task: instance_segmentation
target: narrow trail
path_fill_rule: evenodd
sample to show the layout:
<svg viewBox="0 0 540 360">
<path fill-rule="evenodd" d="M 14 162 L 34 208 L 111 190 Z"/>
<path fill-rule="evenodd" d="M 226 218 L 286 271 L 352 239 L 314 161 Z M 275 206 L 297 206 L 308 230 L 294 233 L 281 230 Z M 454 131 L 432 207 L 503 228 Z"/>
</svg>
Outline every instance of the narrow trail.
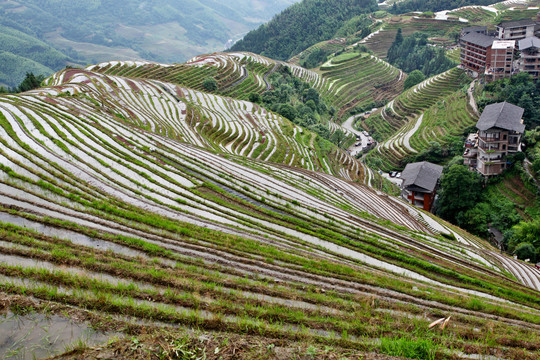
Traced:
<svg viewBox="0 0 540 360">
<path fill-rule="evenodd" d="M 413 128 L 404 134 L 402 138 L 403 140 L 403 146 L 407 148 L 410 151 L 416 153 L 417 151 L 410 146 L 410 138 L 414 135 L 421 125 L 424 115 L 423 113 L 421 116 L 419 116 Z"/>
<path fill-rule="evenodd" d="M 228 86 L 221 90 L 225 90 L 236 86 L 243 82 L 245 80 L 246 80 L 249 75 L 249 73 L 246 67 L 244 67 L 246 66 L 242 67 L 243 74 L 242 78 L 238 80 L 234 83 Z"/>
<path fill-rule="evenodd" d="M 470 106 L 473 110 L 475 114 L 475 115 L 479 116 L 480 115 L 478 110 L 476 102 L 473 95 L 474 88 L 476 84 L 477 80 L 475 79 L 470 85 L 467 91 L 467 95 L 469 100 L 469 104 Z"/>
<path fill-rule="evenodd" d="M 524 168 L 528 175 L 531 177 L 535 184 L 538 189 L 540 190 L 540 183 L 536 177 L 534 175 L 530 168 L 532 164 L 527 157 L 526 159 L 525 157 L 524 163 L 523 161 Z"/>
<path fill-rule="evenodd" d="M 267 77 L 273 73 L 274 73 L 277 68 L 279 65 L 280 64 L 275 64 L 272 70 L 266 74 L 265 75 L 263 79 L 266 85 L 267 85 L 266 90 L 267 91 L 271 89 L 271 84 L 267 81 Z"/>
</svg>

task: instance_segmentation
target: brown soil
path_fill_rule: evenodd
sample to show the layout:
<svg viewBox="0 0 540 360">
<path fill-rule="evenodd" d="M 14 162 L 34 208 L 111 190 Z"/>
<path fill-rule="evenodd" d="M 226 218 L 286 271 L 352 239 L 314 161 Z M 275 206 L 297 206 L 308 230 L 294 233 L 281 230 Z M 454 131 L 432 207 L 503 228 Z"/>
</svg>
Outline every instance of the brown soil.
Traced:
<svg viewBox="0 0 540 360">
<path fill-rule="evenodd" d="M 153 333 L 145 334 L 135 338 L 125 338 L 100 347 L 84 349 L 76 349 L 64 354 L 51 358 L 57 360 L 102 359 L 185 359 L 234 360 L 254 359 L 281 360 L 295 359 L 299 360 L 318 359 L 323 360 L 352 359 L 381 360 L 402 359 L 400 358 L 374 353 L 365 353 L 338 348 L 328 347 L 322 348 L 306 344 L 292 343 L 286 340 L 242 336 L 234 334 L 212 333 L 187 333 L 183 331 L 171 331 L 160 329 Z"/>
</svg>

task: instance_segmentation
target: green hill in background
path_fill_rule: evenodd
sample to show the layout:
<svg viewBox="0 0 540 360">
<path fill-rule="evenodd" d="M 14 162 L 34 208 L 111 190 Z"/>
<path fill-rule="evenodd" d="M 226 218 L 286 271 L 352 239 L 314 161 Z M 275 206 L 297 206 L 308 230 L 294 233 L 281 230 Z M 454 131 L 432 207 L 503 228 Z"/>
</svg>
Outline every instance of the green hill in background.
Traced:
<svg viewBox="0 0 540 360">
<path fill-rule="evenodd" d="M 377 3 L 373 0 L 362 0 L 358 1 L 348 0 L 305 0 L 288 8 L 274 18 L 269 22 L 250 32 L 241 40 L 232 46 L 230 50 L 239 51 L 251 51 L 274 59 L 285 60 L 295 55 L 318 42 L 332 38 L 336 33 L 347 21 L 356 16 L 365 13 L 369 13 L 377 10 Z"/>
<path fill-rule="evenodd" d="M 2 58 L 8 60 L 0 63 L 0 85 L 17 86 L 29 70 L 45 75 L 49 75 L 69 64 L 88 64 L 115 59 L 124 60 L 136 60 L 143 59 L 164 62 L 182 62 L 201 53 L 223 50 L 226 46 L 297 0 L 260 1 L 252 0 L 236 0 L 225 3 L 212 0 L 159 0 L 150 2 L 139 0 L 130 0 L 119 2 L 91 0 L 87 1 L 18 0 L 14 1 L 0 1 L 0 50 L 9 54 L 2 53 Z M 14 65 L 18 71 L 13 71 Z"/>
</svg>

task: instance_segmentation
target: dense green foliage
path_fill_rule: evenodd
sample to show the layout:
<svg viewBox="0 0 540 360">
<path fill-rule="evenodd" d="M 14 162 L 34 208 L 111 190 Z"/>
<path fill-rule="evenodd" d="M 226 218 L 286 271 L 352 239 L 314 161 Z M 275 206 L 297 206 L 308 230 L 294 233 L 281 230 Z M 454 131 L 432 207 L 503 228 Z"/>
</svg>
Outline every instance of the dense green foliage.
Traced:
<svg viewBox="0 0 540 360">
<path fill-rule="evenodd" d="M 70 59 L 66 54 L 59 51 L 44 42 L 17 30 L 12 29 L 6 26 L 0 25 L 0 83 L 10 87 L 18 85 L 24 78 L 26 72 L 32 72 L 38 74 L 49 75 L 65 66 Z"/>
<path fill-rule="evenodd" d="M 532 170 L 539 178 L 540 172 L 540 126 L 532 130 L 526 131 L 524 136 L 521 141 L 525 144 L 527 157 L 532 163 Z"/>
<path fill-rule="evenodd" d="M 279 70 L 270 75 L 268 79 L 273 89 L 265 92 L 260 96 L 254 93 L 250 94 L 249 99 L 254 102 L 258 102 L 268 109 L 281 115 L 287 118 L 295 123 L 316 133 L 323 139 L 328 140 L 339 146 L 343 145 L 346 137 L 342 131 L 337 131 L 332 134 L 327 126 L 323 125 L 335 111 L 332 107 L 328 107 L 316 89 L 312 88 L 309 84 L 292 75 L 288 67 L 280 67 Z"/>
<path fill-rule="evenodd" d="M 484 87 L 485 92 L 482 97 L 478 101 L 479 110 L 482 111 L 485 106 L 493 103 L 505 101 L 519 106 L 525 109 L 523 116 L 527 131 L 533 129 L 540 125 L 540 108 L 538 105 L 540 102 L 540 82 L 534 83 L 528 73 L 520 73 L 510 78 L 502 79 L 488 84 Z"/>
<path fill-rule="evenodd" d="M 276 59 L 285 60 L 295 55 L 318 42 L 332 38 L 343 25 L 347 24 L 346 28 L 353 28 L 355 24 L 360 24 L 360 31 L 366 22 L 354 20 L 352 24 L 346 22 L 361 14 L 368 13 L 376 10 L 377 6 L 374 0 L 305 0 L 288 8 L 273 19 L 268 23 L 249 33 L 230 49 L 236 51 L 250 51 Z"/>
<path fill-rule="evenodd" d="M 202 85 L 205 90 L 209 92 L 213 92 L 213 91 L 217 90 L 218 87 L 216 79 L 212 77 L 208 77 L 203 81 Z"/>
<path fill-rule="evenodd" d="M 517 255 L 521 259 L 530 258 L 533 262 L 536 256 L 522 255 L 530 252 L 530 246 L 523 245 L 522 254 L 517 254 L 518 246 L 523 243 L 532 244 L 534 252 L 540 253 L 540 221 L 535 218 L 538 214 L 538 202 L 534 195 L 529 194 L 530 199 L 525 199 L 533 204 L 529 209 L 515 203 L 520 199 L 512 199 L 505 195 L 505 190 L 509 183 L 515 182 L 515 177 L 519 178 L 521 171 L 521 165 L 516 165 L 502 175 L 489 180 L 486 185 L 482 187 L 482 180 L 478 174 L 469 172 L 465 166 L 459 165 L 453 165 L 446 169 L 441 184 L 440 198 L 437 204 L 437 210 L 439 215 L 474 234 L 489 239 L 489 228 L 497 229 L 504 234 L 503 247 L 510 255 Z M 526 194 L 526 190 L 520 189 Z"/>
<path fill-rule="evenodd" d="M 4 84 L 4 87 L 15 87 L 23 81 L 27 72 L 43 75 L 51 75 L 54 71 L 32 60 L 6 52 L 0 52 L 0 84 Z"/>
<path fill-rule="evenodd" d="M 445 49 L 428 45 L 428 35 L 424 33 L 416 33 L 410 36 L 403 38 L 400 28 L 392 45 L 388 51 L 387 61 L 406 72 L 409 73 L 415 70 L 419 70 L 427 77 L 438 74 L 450 69 L 456 65 L 453 61 L 446 57 Z"/>
<path fill-rule="evenodd" d="M 446 161 L 462 154 L 463 152 L 463 147 L 464 137 L 447 135 L 446 136 L 442 136 L 433 141 L 429 141 L 429 146 L 421 151 L 403 159 L 402 166 L 403 168 L 407 163 L 412 162 L 427 161 L 437 163 L 446 163 Z"/>
<path fill-rule="evenodd" d="M 531 261 L 535 261 L 536 257 L 536 253 L 535 248 L 531 243 L 527 242 L 523 242 L 519 244 L 518 244 L 514 252 L 518 258 L 519 259 L 524 260 L 528 259 Z"/>
<path fill-rule="evenodd" d="M 445 10 L 449 10 L 469 5 L 490 5 L 499 1 L 495 0 L 409 0 L 394 4 L 390 11 L 395 14 L 399 14 L 414 11 L 420 11 L 425 12 L 429 11 L 434 12 Z"/>
<path fill-rule="evenodd" d="M 536 219 L 530 222 L 524 221 L 517 224 L 505 233 L 505 240 L 507 248 L 510 252 L 514 252 L 522 259 L 528 258 L 532 261 L 540 261 L 540 219 Z"/>
<path fill-rule="evenodd" d="M 417 84 L 425 80 L 425 75 L 419 70 L 415 70 L 411 72 L 407 78 L 404 83 L 404 90 L 408 89 Z"/>
<path fill-rule="evenodd" d="M 456 222 L 456 220 L 460 218 L 462 213 L 473 207 L 476 203 L 479 197 L 482 185 L 480 175 L 469 171 L 465 166 L 456 164 L 445 170 L 441 179 L 441 186 L 440 197 L 437 206 L 437 211 L 440 216 L 452 222 Z"/>
<path fill-rule="evenodd" d="M 317 48 L 308 55 L 305 59 L 301 59 L 300 61 L 300 65 L 308 69 L 311 69 L 317 67 L 326 61 L 328 56 L 331 54 L 331 51 L 322 49 L 321 48 Z"/>
<path fill-rule="evenodd" d="M 361 38 L 365 37 L 365 36 L 369 35 L 370 31 L 370 27 L 372 23 L 370 16 L 364 14 L 352 18 L 344 23 L 337 31 L 334 36 L 337 37 L 346 37 L 357 34 Z"/>
<path fill-rule="evenodd" d="M 26 73 L 25 79 L 23 80 L 16 90 L 18 92 L 23 92 L 31 90 L 38 88 L 44 79 L 44 76 L 42 75 L 35 76 L 34 74 L 30 72 L 31 73 Z"/>
</svg>

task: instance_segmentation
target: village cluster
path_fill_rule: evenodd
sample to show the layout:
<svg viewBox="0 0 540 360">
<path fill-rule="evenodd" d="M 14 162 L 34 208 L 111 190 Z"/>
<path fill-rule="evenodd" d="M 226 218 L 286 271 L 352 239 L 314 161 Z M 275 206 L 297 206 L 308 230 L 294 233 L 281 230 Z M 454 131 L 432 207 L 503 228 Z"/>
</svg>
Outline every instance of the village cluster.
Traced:
<svg viewBox="0 0 540 360">
<path fill-rule="evenodd" d="M 524 20 L 503 22 L 498 25 L 495 31 L 491 32 L 485 27 L 469 27 L 462 29 L 460 40 L 461 56 L 461 67 L 469 71 L 470 75 L 488 82 L 511 76 L 521 72 L 528 72 L 536 81 L 540 75 L 540 11 L 536 20 Z M 526 129 L 522 118 L 525 109 L 515 105 L 504 102 L 486 106 L 476 125 L 478 131 L 469 135 L 465 143 L 464 163 L 472 171 L 476 171 L 486 178 L 501 174 L 508 165 L 508 156 L 521 150 L 520 139 Z M 438 182 L 443 170 L 442 166 L 426 162 L 408 164 L 401 175 L 403 195 L 410 203 L 429 211 L 432 207 L 436 194 Z"/>
</svg>

